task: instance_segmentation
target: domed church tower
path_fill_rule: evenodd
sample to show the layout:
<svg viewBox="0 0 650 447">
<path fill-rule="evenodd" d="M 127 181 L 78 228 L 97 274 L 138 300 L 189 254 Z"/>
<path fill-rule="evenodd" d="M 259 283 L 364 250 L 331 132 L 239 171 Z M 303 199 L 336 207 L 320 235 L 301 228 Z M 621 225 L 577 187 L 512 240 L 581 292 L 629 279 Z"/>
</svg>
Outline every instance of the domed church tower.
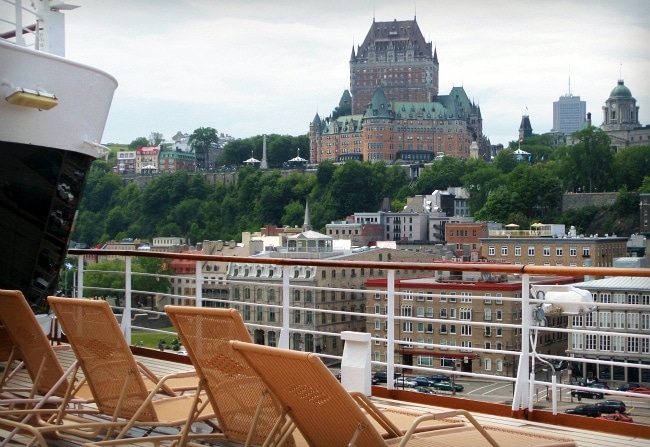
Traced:
<svg viewBox="0 0 650 447">
<path fill-rule="evenodd" d="M 630 89 L 624 85 L 624 80 L 619 80 L 617 86 L 611 91 L 610 95 L 602 109 L 603 111 L 603 123 L 600 129 L 607 131 L 630 130 L 640 126 L 638 119 L 639 108 L 636 104 L 636 100 L 632 95 Z"/>
</svg>

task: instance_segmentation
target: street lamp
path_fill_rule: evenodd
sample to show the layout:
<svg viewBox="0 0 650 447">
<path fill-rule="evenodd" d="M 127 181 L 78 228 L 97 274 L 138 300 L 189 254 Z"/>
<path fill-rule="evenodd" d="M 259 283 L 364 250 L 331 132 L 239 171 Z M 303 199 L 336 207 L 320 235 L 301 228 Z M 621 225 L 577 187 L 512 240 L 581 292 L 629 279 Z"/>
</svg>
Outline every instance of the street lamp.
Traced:
<svg viewBox="0 0 650 447">
<path fill-rule="evenodd" d="M 551 313 L 569 315 L 583 315 L 591 312 L 596 308 L 593 297 L 589 291 L 581 289 L 568 285 L 531 285 L 530 292 L 533 298 L 539 301 L 538 305 L 532 309 L 531 332 L 532 357 L 533 365 L 534 365 L 535 358 L 552 370 L 553 375 L 551 385 L 553 396 L 553 414 L 557 414 L 557 405 L 555 397 L 557 386 L 557 379 L 555 367 L 552 363 L 540 357 L 536 350 L 536 345 L 539 328 L 547 325 L 546 315 Z M 531 374 L 529 385 L 531 394 L 535 378 L 535 370 L 533 366 Z M 548 369 L 544 369 L 547 373 L 546 379 L 548 380 Z M 529 403 L 529 408 L 532 408 L 532 403 Z"/>
</svg>

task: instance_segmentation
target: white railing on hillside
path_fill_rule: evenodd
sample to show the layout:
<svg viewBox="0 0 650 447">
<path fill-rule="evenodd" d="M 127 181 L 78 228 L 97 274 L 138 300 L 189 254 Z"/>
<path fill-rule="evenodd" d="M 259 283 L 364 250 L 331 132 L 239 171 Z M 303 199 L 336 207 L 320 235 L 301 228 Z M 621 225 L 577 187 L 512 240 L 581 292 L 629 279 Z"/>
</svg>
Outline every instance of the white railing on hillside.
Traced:
<svg viewBox="0 0 650 447">
<path fill-rule="evenodd" d="M 600 331 L 597 327 L 582 329 L 543 326 L 536 323 L 537 308 L 548 303 L 529 294 L 531 276 L 542 275 L 601 277 L 608 276 L 627 276 L 650 277 L 650 269 L 629 269 L 597 267 L 561 267 L 481 263 L 400 263 L 320 260 L 228 257 L 221 256 L 119 251 L 111 251 L 111 255 L 122 256 L 126 261 L 126 272 L 98 272 L 107 275 L 125 275 L 125 289 L 93 288 L 91 294 L 123 294 L 122 327 L 126 338 L 131 343 L 132 329 L 147 330 L 169 336 L 174 333 L 140 327 L 132 319 L 134 311 L 132 298 L 136 295 L 153 295 L 147 290 L 133 290 L 131 278 L 138 274 L 131 270 L 133 256 L 190 259 L 196 263 L 195 296 L 162 294 L 176 302 L 201 307 L 234 307 L 241 310 L 242 305 L 251 306 L 251 315 L 255 315 L 256 308 L 276 310 L 278 325 L 262 321 L 245 321 L 250 330 L 280 331 L 276 346 L 290 349 L 290 334 L 297 333 L 340 338 L 340 334 L 307 328 L 303 325 L 292 326 L 291 311 L 311 311 L 314 322 L 323 312 L 340 314 L 350 319 L 379 319 L 386 322 L 387 339 L 371 338 L 371 344 L 384 343 L 386 347 L 386 361 L 372 361 L 373 368 L 387 370 L 387 388 L 394 388 L 393 379 L 399 371 L 411 371 L 416 375 L 445 374 L 513 383 L 512 411 L 523 409 L 531 411 L 538 391 L 546 389 L 554 412 L 563 392 L 590 389 L 570 383 L 571 375 L 556 372 L 551 364 L 562 361 L 583 363 L 582 372 L 588 363 L 610 368 L 620 367 L 638 369 L 638 377 L 650 377 L 650 353 L 645 354 L 646 361 L 636 364 L 600 359 L 586 359 L 569 356 L 538 353 L 538 344 L 545 334 L 566 333 L 569 349 L 572 334 L 619 336 L 631 336 L 625 332 Z M 521 275 L 521 298 L 471 295 L 466 297 L 457 294 L 456 299 L 486 300 L 521 301 L 521 325 L 491 320 L 456 320 L 457 325 L 467 325 L 481 331 L 508 328 L 526 335 L 521 337 L 521 350 L 515 351 L 506 346 L 499 349 L 476 347 L 467 347 L 397 340 L 395 336 L 395 325 L 405 322 L 449 324 L 449 318 L 405 317 L 395 313 L 395 304 L 404 293 L 395 291 L 395 274 L 397 270 L 430 270 L 433 277 L 435 271 L 466 271 L 492 273 L 507 273 Z M 310 306 L 291 306 L 294 289 L 307 287 L 297 282 L 292 283 L 291 267 L 310 266 L 382 269 L 387 279 L 386 290 L 351 289 L 308 287 L 311 291 L 339 291 L 385 296 L 380 302 L 387 313 L 376 315 L 370 305 L 364 313 L 321 309 L 316 306 L 319 293 L 315 293 Z M 280 265 L 283 270 L 281 289 L 282 293 L 275 304 L 220 298 L 205 297 L 203 290 L 204 279 L 202 269 L 204 261 L 213 261 Z M 395 362 L 395 350 L 409 345 L 449 352 L 457 356 L 467 355 L 466 361 L 478 360 L 480 367 L 485 359 L 498 357 L 502 362 L 500 370 L 484 370 L 477 372 L 456 370 L 456 359 L 451 367 L 408 365 Z M 75 296 L 82 297 L 88 288 L 84 283 L 84 255 L 98 255 L 96 250 L 70 250 L 71 255 L 79 255 Z M 650 311 L 650 305 L 607 304 L 614 307 Z M 165 314 L 163 310 L 140 307 L 136 311 L 155 317 Z M 643 346 L 650 346 L 650 330 L 638 334 Z M 341 361 L 339 356 L 317 352 L 327 362 Z M 612 395 L 631 395 L 613 390 L 607 390 Z M 267 284 L 248 281 L 247 286 Z M 187 278 L 187 276 L 166 276 L 170 278 Z M 415 304 L 419 295 L 413 294 Z M 369 299 L 356 302 L 375 302 Z"/>
</svg>

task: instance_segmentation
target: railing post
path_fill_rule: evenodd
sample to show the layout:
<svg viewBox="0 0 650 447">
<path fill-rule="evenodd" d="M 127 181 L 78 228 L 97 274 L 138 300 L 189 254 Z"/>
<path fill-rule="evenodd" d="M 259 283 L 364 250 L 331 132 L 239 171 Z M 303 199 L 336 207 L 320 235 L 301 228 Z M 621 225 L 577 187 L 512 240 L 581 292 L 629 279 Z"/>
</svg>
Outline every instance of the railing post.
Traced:
<svg viewBox="0 0 650 447">
<path fill-rule="evenodd" d="M 517 411 L 523 408 L 532 407 L 532 401 L 529 396 L 529 392 L 530 384 L 529 380 L 530 358 L 530 334 L 532 319 L 532 308 L 530 304 L 529 280 L 530 280 L 529 274 L 522 274 L 522 315 L 521 354 L 519 358 L 519 362 L 512 404 L 512 410 Z"/>
<path fill-rule="evenodd" d="M 394 339 L 395 306 L 394 308 L 395 298 L 395 270 L 389 269 L 387 275 L 387 338 L 387 348 L 386 352 L 387 356 L 387 388 L 390 390 L 394 389 L 394 350 L 395 346 Z"/>
<path fill-rule="evenodd" d="M 15 35 L 16 43 L 20 46 L 26 46 L 25 41 L 23 37 L 23 32 L 24 32 L 23 28 L 22 13 L 22 6 L 21 1 L 16 1 L 14 7 L 15 5 L 15 16 L 16 20 L 15 27 Z"/>
<path fill-rule="evenodd" d="M 202 261 L 196 260 L 195 287 L 195 307 L 203 307 L 202 296 Z"/>
<path fill-rule="evenodd" d="M 77 270 L 77 298 L 82 298 L 83 296 L 83 279 L 84 255 L 79 255 L 77 261 L 78 261 Z"/>
<path fill-rule="evenodd" d="M 282 269 L 283 273 L 282 274 L 282 327 L 278 343 L 278 346 L 282 348 L 289 349 L 289 335 L 290 315 L 290 311 L 289 307 L 290 303 L 290 294 L 289 283 L 291 268 L 289 265 L 284 265 Z"/>
<path fill-rule="evenodd" d="M 131 297 L 132 287 L 131 283 L 132 265 L 132 256 L 127 256 L 125 261 L 125 304 L 122 315 L 121 328 L 128 344 L 131 344 Z"/>
<path fill-rule="evenodd" d="M 341 364 L 341 384 L 348 392 L 355 391 L 362 392 L 367 396 L 371 396 L 371 360 L 370 343 L 371 337 L 370 333 L 365 333 L 349 331 L 343 331 L 341 334 L 341 340 L 345 342 Z"/>
</svg>

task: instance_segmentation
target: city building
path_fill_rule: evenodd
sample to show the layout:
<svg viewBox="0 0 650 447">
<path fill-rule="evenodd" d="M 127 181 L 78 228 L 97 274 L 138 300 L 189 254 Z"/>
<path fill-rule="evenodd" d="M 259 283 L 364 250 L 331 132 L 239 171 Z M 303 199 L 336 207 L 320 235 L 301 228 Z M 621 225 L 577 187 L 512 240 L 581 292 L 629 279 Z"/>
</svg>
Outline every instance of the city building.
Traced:
<svg viewBox="0 0 650 447">
<path fill-rule="evenodd" d="M 415 19 L 406 21 L 380 22 L 374 21 L 363 43 L 352 51 L 350 63 L 350 89 L 345 91 L 334 114 L 322 119 L 317 112 L 310 125 L 310 162 L 358 160 L 383 161 L 387 163 L 419 164 L 432 161 L 437 157 L 448 155 L 467 160 L 472 156 L 484 156 L 487 152 L 487 143 L 482 134 L 482 120 L 480 109 L 468 96 L 463 87 L 453 87 L 448 95 L 440 95 L 438 89 L 438 57 L 431 44 L 426 42 Z"/>
<path fill-rule="evenodd" d="M 117 164 L 115 168 L 114 172 L 121 174 L 136 174 L 136 151 L 120 151 L 116 154 L 117 160 Z"/>
<path fill-rule="evenodd" d="M 194 153 L 179 151 L 181 150 L 160 150 L 158 165 L 159 167 L 159 173 L 171 173 L 179 171 L 194 171 L 196 166 L 196 158 Z"/>
<path fill-rule="evenodd" d="M 489 237 L 489 224 L 486 222 L 468 222 L 466 223 L 447 223 L 445 226 L 445 239 L 447 243 L 454 246 L 458 256 L 461 260 L 475 262 L 479 260 L 481 255 L 481 239 Z"/>
<path fill-rule="evenodd" d="M 622 78 L 613 89 L 602 108 L 603 114 L 603 121 L 600 128 L 607 133 L 611 140 L 611 144 L 614 151 L 630 146 L 637 145 L 650 145 L 650 125 L 642 126 L 639 122 L 639 106 L 636 105 L 636 101 L 628 87 L 624 85 Z"/>
<path fill-rule="evenodd" d="M 520 142 L 527 138 L 531 137 L 533 134 L 533 130 L 528 113 L 527 113 L 522 116 L 522 118 L 518 132 L 519 132 L 519 140 Z"/>
<path fill-rule="evenodd" d="M 582 101 L 579 96 L 575 96 L 570 93 L 559 97 L 558 101 L 553 101 L 553 127 L 552 132 L 566 135 L 570 135 L 584 127 L 586 116 L 586 101 Z"/>
<path fill-rule="evenodd" d="M 569 329 L 590 330 L 599 330 L 599 335 L 572 331 L 567 353 L 570 357 L 589 359 L 608 360 L 622 363 L 625 365 L 600 365 L 584 362 L 576 359 L 572 366 L 574 376 L 607 382 L 610 386 L 627 382 L 650 383 L 650 370 L 642 369 L 637 366 L 650 364 L 650 278 L 632 277 L 611 277 L 577 283 L 573 286 L 590 291 L 598 308 L 588 314 L 571 316 Z M 639 306 L 623 308 L 620 304 L 625 304 Z"/>
<path fill-rule="evenodd" d="M 153 146 L 149 147 L 141 147 L 136 150 L 135 172 L 138 174 L 149 174 L 158 172 L 159 157 L 160 149 L 158 146 Z"/>
<path fill-rule="evenodd" d="M 579 266 L 612 267 L 615 258 L 627 256 L 627 238 L 614 235 L 576 235 L 574 227 L 566 234 L 564 230 L 564 225 L 536 223 L 532 225 L 530 230 L 521 230 L 518 225 L 510 224 L 503 229 L 489 231 L 489 238 L 481 238 L 481 257 L 492 262 L 506 262 L 514 264 L 519 264 L 557 266 Z"/>
<path fill-rule="evenodd" d="M 352 100 L 352 114 L 363 114 L 374 95 L 376 86 L 382 85 L 386 94 L 392 101 L 407 102 L 431 102 L 438 93 L 439 80 L 438 76 L 439 68 L 437 53 L 431 42 L 426 41 L 415 18 L 411 20 L 384 22 L 376 22 L 373 17 L 373 22 L 363 42 L 352 50 L 350 61 L 350 92 Z"/>
<path fill-rule="evenodd" d="M 473 348 L 520 351 L 522 334 L 519 329 L 511 329 L 510 324 L 521 324 L 521 278 L 500 274 L 496 275 L 470 274 L 459 272 L 440 271 L 433 277 L 399 279 L 395 281 L 394 315 L 401 318 L 394 323 L 394 338 L 401 341 L 395 348 L 395 362 L 408 366 L 418 366 L 439 367 L 466 372 L 488 372 L 499 375 L 514 376 L 516 357 L 508 355 L 481 354 Z M 366 299 L 366 312 L 375 315 L 366 318 L 366 331 L 371 334 L 373 339 L 372 356 L 374 361 L 387 361 L 386 344 L 381 341 L 387 338 L 388 321 L 387 316 L 387 278 L 369 278 L 365 283 L 365 288 L 377 291 Z M 547 354 L 563 355 L 567 345 L 567 336 L 565 332 L 554 332 L 547 334 L 541 342 Z M 567 284 L 575 282 L 577 278 L 550 278 L 532 277 L 531 284 Z M 548 318 L 547 324 L 551 327 L 567 327 L 568 317 L 559 315 Z"/>
</svg>

